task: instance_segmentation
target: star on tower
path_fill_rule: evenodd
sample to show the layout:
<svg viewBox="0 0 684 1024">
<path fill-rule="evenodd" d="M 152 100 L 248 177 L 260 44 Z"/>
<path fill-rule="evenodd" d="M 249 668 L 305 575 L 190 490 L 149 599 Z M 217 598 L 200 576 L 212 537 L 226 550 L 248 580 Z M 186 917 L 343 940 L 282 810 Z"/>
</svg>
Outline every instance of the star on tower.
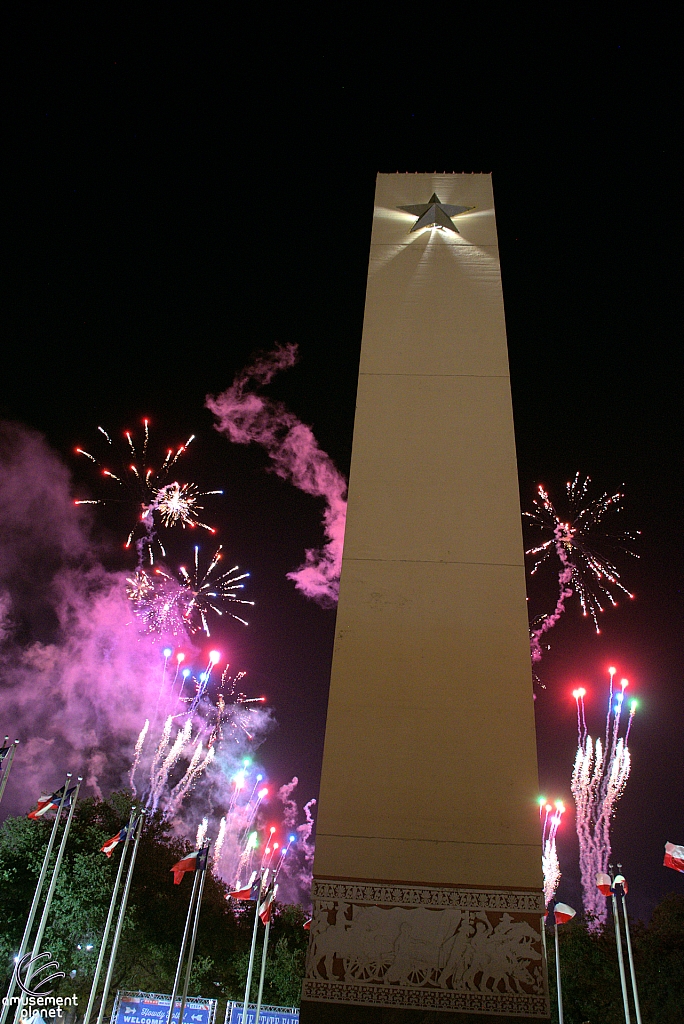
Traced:
<svg viewBox="0 0 684 1024">
<path fill-rule="evenodd" d="M 416 224 L 410 229 L 412 233 L 427 227 L 435 227 L 459 233 L 451 218 L 474 209 L 474 207 L 459 206 L 442 203 L 434 192 L 428 203 L 424 204 L 398 207 L 401 210 L 417 217 Z"/>
</svg>

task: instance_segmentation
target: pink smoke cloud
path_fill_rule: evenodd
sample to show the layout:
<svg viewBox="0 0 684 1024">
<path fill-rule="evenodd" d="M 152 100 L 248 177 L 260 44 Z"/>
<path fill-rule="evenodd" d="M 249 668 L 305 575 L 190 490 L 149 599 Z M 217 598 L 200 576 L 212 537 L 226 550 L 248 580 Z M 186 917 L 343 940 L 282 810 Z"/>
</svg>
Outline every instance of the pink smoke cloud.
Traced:
<svg viewBox="0 0 684 1024">
<path fill-rule="evenodd" d="M 310 897 L 313 874 L 313 863 L 315 844 L 313 836 L 314 826 L 313 809 L 317 803 L 314 798 L 303 806 L 305 821 L 294 828 L 299 815 L 298 805 L 292 794 L 299 782 L 296 775 L 290 783 L 283 785 L 278 792 L 278 800 L 283 804 L 283 814 L 282 825 L 284 842 L 288 834 L 296 833 L 296 842 L 291 846 L 284 863 L 279 883 L 281 892 L 281 898 L 287 902 L 301 901 L 306 908 L 310 907 Z"/>
<path fill-rule="evenodd" d="M 89 531 L 89 517 L 72 503 L 69 472 L 39 434 L 15 424 L 0 425 L 0 600 L 4 613 L 0 634 L 0 718 L 5 730 L 21 739 L 7 796 L 9 810 L 20 811 L 44 789 L 60 786 L 66 770 L 83 775 L 89 790 L 97 795 L 121 786 L 145 709 L 158 690 L 161 664 L 160 646 L 139 635 L 126 597 L 123 573 L 109 572 L 101 564 Z"/>
<path fill-rule="evenodd" d="M 173 649 L 178 639 L 145 632 L 127 598 L 125 584 L 128 573 L 110 571 L 101 564 L 99 548 L 90 535 L 90 515 L 73 503 L 69 471 L 40 435 L 19 425 L 0 423 L 0 730 L 21 740 L 1 809 L 3 814 L 26 814 L 41 792 L 51 792 L 63 783 L 66 770 L 84 776 L 83 794 L 101 797 L 129 785 L 135 745 L 146 720 L 151 722 L 134 782 L 141 797 L 165 812 L 178 836 L 191 839 L 203 818 L 209 818 L 209 838 L 216 838 L 234 793 L 233 780 L 246 754 L 251 757 L 276 725 L 272 709 L 257 707 L 244 712 L 249 728 L 232 728 L 225 718 L 219 738 L 214 704 L 176 717 L 165 747 L 161 743 L 172 673 L 163 676 L 165 639 Z M 264 826 L 247 808 L 235 807 L 224 833 L 222 855 L 217 870 L 232 884 L 245 828 Z M 151 777 L 184 726 L 189 731 L 163 792 L 152 792 Z M 310 859 L 311 845 L 306 838 L 294 858 L 295 877 L 287 889 L 291 900 L 307 900 L 311 882 L 305 872 L 299 885 L 299 871 Z M 202 774 L 183 790 L 188 763 L 201 742 L 203 760 L 215 740 L 215 755 Z M 289 795 L 296 782 L 283 787 L 284 832 L 291 832 L 298 816 L 297 804 Z M 193 661 L 193 644 L 184 636 L 185 665 Z"/>
<path fill-rule="evenodd" d="M 570 585 L 572 580 L 573 569 L 560 537 L 560 530 L 558 526 L 555 531 L 556 537 L 555 547 L 559 558 L 563 567 L 558 575 L 559 593 L 556 605 L 553 612 L 545 617 L 538 628 L 531 631 L 530 636 L 531 658 L 533 665 L 538 663 L 542 657 L 541 637 L 547 632 L 558 622 L 565 609 L 566 602 L 573 594 L 573 589 Z"/>
<path fill-rule="evenodd" d="M 232 385 L 218 396 L 207 396 L 206 405 L 217 418 L 216 429 L 227 436 L 231 442 L 241 444 L 257 443 L 263 446 L 271 459 L 275 473 L 307 494 L 325 499 L 326 507 L 322 518 L 326 542 L 321 549 L 306 549 L 304 564 L 287 575 L 301 592 L 325 607 L 335 606 L 338 598 L 347 504 L 346 499 L 347 483 L 328 455 L 320 449 L 310 427 L 303 424 L 281 403 L 263 397 L 256 392 L 271 381 L 275 374 L 294 365 L 297 355 L 297 345 L 286 345 L 261 358 L 237 375 Z"/>
</svg>

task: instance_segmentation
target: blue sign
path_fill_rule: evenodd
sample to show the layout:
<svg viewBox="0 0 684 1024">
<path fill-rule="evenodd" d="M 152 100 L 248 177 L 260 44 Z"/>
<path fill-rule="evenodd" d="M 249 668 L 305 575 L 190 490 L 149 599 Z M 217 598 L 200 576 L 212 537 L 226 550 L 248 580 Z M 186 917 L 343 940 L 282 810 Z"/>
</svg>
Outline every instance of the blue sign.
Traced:
<svg viewBox="0 0 684 1024">
<path fill-rule="evenodd" d="M 269 1006 L 261 1007 L 259 1018 L 259 1024 L 299 1024 L 299 1011 L 292 1008 L 284 1008 Z M 242 1024 L 243 1012 L 243 1004 L 232 1004 L 228 1005 L 225 1024 Z M 256 1024 L 256 1007 L 251 1003 L 247 1008 L 246 1024 Z"/>
<path fill-rule="evenodd" d="M 117 1012 L 112 1024 L 166 1024 L 171 1000 L 167 994 L 119 992 L 117 999 Z M 213 1024 L 215 1016 L 217 1001 L 210 999 L 194 999 L 187 999 L 183 1017 L 183 1024 Z M 180 997 L 175 1007 L 172 1021 L 178 1024 L 180 1011 Z"/>
</svg>

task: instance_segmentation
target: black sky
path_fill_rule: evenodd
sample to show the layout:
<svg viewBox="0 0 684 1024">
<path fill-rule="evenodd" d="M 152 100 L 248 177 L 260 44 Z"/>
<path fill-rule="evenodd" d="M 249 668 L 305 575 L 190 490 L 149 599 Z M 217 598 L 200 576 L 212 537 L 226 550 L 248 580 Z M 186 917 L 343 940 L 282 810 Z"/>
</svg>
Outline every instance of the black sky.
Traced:
<svg viewBox="0 0 684 1024">
<path fill-rule="evenodd" d="M 615 843 L 641 914 L 682 880 L 661 867 L 664 840 L 684 843 L 682 656 L 681 332 L 679 310 L 681 228 L 674 33 L 660 18 L 597 17 L 570 6 L 493 25 L 494 12 L 453 5 L 398 25 L 397 11 L 357 19 L 349 7 L 320 8 L 310 17 L 289 8 L 236 13 L 225 6 L 169 3 L 123 6 L 36 4 L 5 19 L 4 164 L 5 257 L 1 415 L 40 429 L 70 464 L 81 488 L 93 481 L 70 454 L 101 422 L 119 430 L 148 414 L 163 440 L 199 434 L 191 470 L 198 482 L 226 488 L 226 501 L 212 512 L 227 547 L 251 570 L 258 607 L 249 634 L 229 631 L 230 651 L 276 706 L 280 728 L 262 755 L 282 781 L 298 773 L 304 797 L 316 793 L 334 617 L 297 596 L 284 576 L 320 538 L 320 506 L 266 472 L 263 452 L 230 446 L 213 432 L 203 396 L 224 389 L 255 350 L 296 341 L 302 361 L 269 390 L 315 429 L 319 444 L 348 472 L 375 173 L 379 171 L 493 171 L 508 330 L 522 502 L 527 507 L 540 480 L 556 492 L 578 468 L 607 490 L 626 485 L 626 523 L 643 531 L 641 562 L 629 571 L 636 603 L 608 614 L 598 640 L 573 608 L 553 633 L 537 703 L 542 788 L 567 798 L 575 740 L 571 688 L 580 678 L 597 686 L 611 661 L 630 677 L 643 702 L 633 735 L 634 774 L 616 817 Z M 564 898 L 579 902 L 571 823 L 562 846 Z"/>
</svg>

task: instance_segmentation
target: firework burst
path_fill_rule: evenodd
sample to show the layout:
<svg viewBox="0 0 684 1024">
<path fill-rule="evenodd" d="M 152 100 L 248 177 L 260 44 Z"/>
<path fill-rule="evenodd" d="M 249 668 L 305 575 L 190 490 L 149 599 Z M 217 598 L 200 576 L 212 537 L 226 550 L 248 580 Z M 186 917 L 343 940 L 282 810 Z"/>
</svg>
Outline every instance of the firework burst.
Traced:
<svg viewBox="0 0 684 1024">
<path fill-rule="evenodd" d="M 578 747 L 572 777 L 571 788 L 576 807 L 576 825 L 580 849 L 580 866 L 584 908 L 589 916 L 589 929 L 598 930 L 605 924 L 607 914 L 606 901 L 597 890 L 595 882 L 598 873 L 607 871 L 611 852 L 610 828 L 618 802 L 624 791 L 630 774 L 631 760 L 628 741 L 637 704 L 632 700 L 624 738 L 619 735 L 627 679 L 621 679 L 619 691 L 614 685 L 615 668 L 611 668 L 609 694 L 604 739 L 597 738 L 595 743 L 587 730 L 584 698 L 587 692 L 582 686 L 572 692 L 577 705 Z"/>
<path fill-rule="evenodd" d="M 157 469 L 149 463 L 149 420 L 143 420 L 144 432 L 142 443 L 138 444 L 129 430 L 125 432 L 126 445 L 122 450 L 102 426 L 97 428 L 117 464 L 115 473 L 96 456 L 80 447 L 75 452 L 85 457 L 98 467 L 104 477 L 112 481 L 116 488 L 114 496 L 88 500 L 76 500 L 75 505 L 88 504 L 99 505 L 118 503 L 127 507 L 136 518 L 129 531 L 125 546 L 136 545 L 139 567 L 146 561 L 153 565 L 155 543 L 163 555 L 164 547 L 157 535 L 157 526 L 169 528 L 180 525 L 184 528 L 200 527 L 212 533 L 213 529 L 201 520 L 199 515 L 203 508 L 199 501 L 203 496 L 223 494 L 221 490 L 200 492 L 195 484 L 178 482 L 169 479 L 178 461 L 195 438 L 192 434 L 185 443 L 175 448 L 168 448 Z"/>
<path fill-rule="evenodd" d="M 200 567 L 199 546 L 195 546 L 193 564 L 190 572 L 185 566 L 179 566 L 177 578 L 161 569 L 156 569 L 156 574 L 164 580 L 168 588 L 177 589 L 176 603 L 181 610 L 181 614 L 186 627 L 190 633 L 203 631 L 207 636 L 211 636 L 209 623 L 211 612 L 220 617 L 226 612 L 229 616 L 247 626 L 249 622 L 224 606 L 230 604 L 253 606 L 255 602 L 243 599 L 240 595 L 245 585 L 243 581 L 249 578 L 249 572 L 241 572 L 238 565 L 221 574 L 217 570 L 222 557 L 222 545 L 217 550 L 204 573 Z"/>
<path fill-rule="evenodd" d="M 638 535 L 626 533 L 612 534 L 606 532 L 603 521 L 609 513 L 621 511 L 623 494 L 619 492 L 609 496 L 607 492 L 593 499 L 588 496 L 590 477 L 581 482 L 579 473 L 566 486 L 568 513 L 564 518 L 558 511 L 543 486 L 539 486 L 537 499 L 533 501 L 534 511 L 522 513 L 532 526 L 542 531 L 542 541 L 524 552 L 535 559 L 529 575 L 535 575 L 543 564 L 555 558 L 561 563 L 558 578 L 559 594 L 554 612 L 536 619 L 531 628 L 532 659 L 535 663 L 542 658 L 541 637 L 557 623 L 573 593 L 577 594 L 583 616 L 591 616 L 597 633 L 599 629 L 598 616 L 608 604 L 617 607 L 616 591 L 620 591 L 630 598 L 634 595 L 624 586 L 619 571 L 608 557 L 597 550 L 597 546 L 608 546 L 635 558 L 640 557 L 630 548 Z"/>
</svg>

